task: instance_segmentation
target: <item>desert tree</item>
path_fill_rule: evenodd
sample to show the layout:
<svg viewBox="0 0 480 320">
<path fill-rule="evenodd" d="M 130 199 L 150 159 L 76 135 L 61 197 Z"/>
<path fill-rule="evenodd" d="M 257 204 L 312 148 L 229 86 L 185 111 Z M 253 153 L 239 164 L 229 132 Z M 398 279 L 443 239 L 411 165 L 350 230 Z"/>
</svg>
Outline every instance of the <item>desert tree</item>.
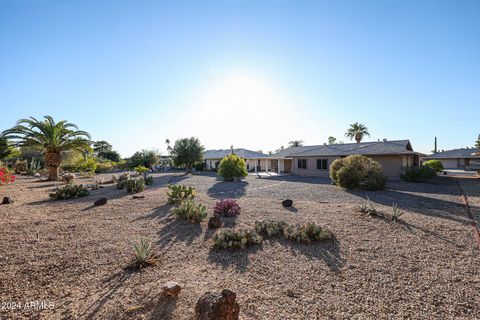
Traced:
<svg viewBox="0 0 480 320">
<path fill-rule="evenodd" d="M 191 172 L 191 170 L 195 164 L 202 161 L 203 159 L 204 148 L 201 144 L 198 138 L 194 137 L 189 138 L 185 138 L 176 140 L 171 152 L 172 157 L 175 165 L 178 166 L 184 166 L 187 170 L 187 172 Z"/>
</svg>

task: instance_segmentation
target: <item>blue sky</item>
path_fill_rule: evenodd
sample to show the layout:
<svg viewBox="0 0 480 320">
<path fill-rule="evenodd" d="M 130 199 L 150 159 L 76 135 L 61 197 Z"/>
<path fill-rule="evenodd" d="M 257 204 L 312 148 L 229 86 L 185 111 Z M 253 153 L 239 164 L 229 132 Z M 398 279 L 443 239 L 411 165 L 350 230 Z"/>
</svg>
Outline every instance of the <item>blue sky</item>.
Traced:
<svg viewBox="0 0 480 320">
<path fill-rule="evenodd" d="M 437 135 L 440 149 L 472 146 L 480 131 L 480 1 L 352 1 L 250 0 L 174 1 L 1 0 L 0 8 L 0 130 L 13 126 L 20 117 L 49 115 L 74 122 L 92 134 L 94 140 L 109 140 L 125 157 L 142 148 L 165 150 L 164 141 L 195 135 L 208 148 L 244 147 L 255 150 L 271 151 L 293 139 L 302 139 L 307 144 L 322 144 L 330 135 L 346 142 L 343 134 L 350 123 L 357 121 L 367 124 L 372 140 L 409 138 L 417 151 L 428 152 L 433 149 L 433 139 Z"/>
</svg>

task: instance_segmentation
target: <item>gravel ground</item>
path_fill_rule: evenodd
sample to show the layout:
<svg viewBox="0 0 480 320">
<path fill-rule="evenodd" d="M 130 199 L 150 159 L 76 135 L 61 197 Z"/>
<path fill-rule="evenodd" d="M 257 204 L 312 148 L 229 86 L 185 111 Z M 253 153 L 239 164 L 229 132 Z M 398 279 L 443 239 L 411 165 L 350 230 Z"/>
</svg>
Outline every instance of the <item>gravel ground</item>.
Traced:
<svg viewBox="0 0 480 320">
<path fill-rule="evenodd" d="M 123 191 L 110 187 L 93 191 L 90 197 L 66 201 L 50 201 L 47 195 L 55 185 L 22 177 L 1 192 L 15 198 L 15 204 L 0 206 L 0 302 L 48 301 L 54 304 L 53 310 L 0 310 L 0 318 L 25 319 L 190 319 L 194 313 L 194 304 L 205 291 L 229 289 L 237 293 L 241 319 L 258 319 L 389 318 L 476 319 L 480 313 L 480 257 L 472 236 L 470 224 L 460 200 L 457 186 L 452 179 L 439 178 L 432 184 L 391 183 L 385 192 L 345 192 L 331 185 L 328 180 L 290 177 L 263 179 L 250 176 L 243 182 L 225 183 L 208 174 L 172 178 L 170 173 L 155 176 L 156 184 L 143 192 L 145 199 L 134 199 Z M 207 230 L 206 222 L 196 225 L 174 220 L 169 214 L 170 206 L 166 204 L 165 186 L 168 181 L 197 186 L 199 200 L 208 206 L 210 213 L 217 198 L 237 197 L 243 211 L 237 220 L 224 219 L 225 224 L 240 227 L 252 227 L 256 219 L 282 219 L 290 223 L 317 222 L 335 233 L 335 240 L 309 245 L 301 245 L 279 240 L 266 241 L 260 246 L 241 251 L 221 251 L 211 249 L 212 232 Z M 134 273 L 122 270 L 131 257 L 130 243 L 141 238 L 152 240 L 161 256 L 160 265 Z M 397 224 L 378 218 L 365 217 L 356 211 L 368 196 L 379 211 L 390 212 L 393 201 L 407 212 Z M 177 300 L 167 301 L 160 297 L 162 284 L 170 280 L 178 281 L 183 288 Z M 286 211 L 278 201 L 287 197 L 294 200 L 294 208 Z M 92 207 L 93 201 L 104 195 L 110 200 L 104 207 Z M 477 211 L 480 205 L 472 194 L 472 208 Z"/>
</svg>

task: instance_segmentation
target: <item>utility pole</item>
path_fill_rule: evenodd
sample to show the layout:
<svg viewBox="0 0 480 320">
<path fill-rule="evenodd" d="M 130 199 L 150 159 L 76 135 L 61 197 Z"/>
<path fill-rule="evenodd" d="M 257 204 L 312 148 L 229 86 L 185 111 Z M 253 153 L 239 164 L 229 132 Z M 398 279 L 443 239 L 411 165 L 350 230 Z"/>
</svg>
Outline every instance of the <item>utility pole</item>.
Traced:
<svg viewBox="0 0 480 320">
<path fill-rule="evenodd" d="M 435 137 L 434 144 L 434 154 L 438 153 L 437 146 L 437 137 Z"/>
</svg>

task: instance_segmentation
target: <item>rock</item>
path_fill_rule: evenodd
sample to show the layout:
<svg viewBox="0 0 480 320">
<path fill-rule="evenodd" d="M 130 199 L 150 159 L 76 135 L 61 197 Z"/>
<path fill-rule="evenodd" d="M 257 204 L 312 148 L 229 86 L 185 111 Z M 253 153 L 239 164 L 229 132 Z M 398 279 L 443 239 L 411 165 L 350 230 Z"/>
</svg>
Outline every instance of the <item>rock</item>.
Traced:
<svg viewBox="0 0 480 320">
<path fill-rule="evenodd" d="M 34 177 L 41 177 L 41 174 L 37 172 L 37 173 L 34 174 Z"/>
<path fill-rule="evenodd" d="M 9 197 L 4 197 L 2 203 L 2 205 L 6 204 L 10 204 L 14 203 L 14 200 Z"/>
<path fill-rule="evenodd" d="M 219 215 L 215 215 L 211 217 L 208 222 L 208 228 L 213 229 L 217 229 L 221 227 L 221 220 Z"/>
<path fill-rule="evenodd" d="M 173 281 L 168 281 L 163 287 L 163 295 L 166 297 L 171 297 L 169 298 L 177 297 L 180 291 L 181 291 L 181 287 L 177 282 Z"/>
<path fill-rule="evenodd" d="M 293 201 L 289 199 L 285 199 L 287 200 L 283 200 L 282 203 L 283 207 L 291 207 L 293 205 Z"/>
<path fill-rule="evenodd" d="M 239 319 L 239 306 L 236 300 L 236 293 L 226 289 L 221 292 L 206 292 L 198 301 L 195 308 L 195 320 L 235 320 Z"/>
<path fill-rule="evenodd" d="M 146 197 L 143 195 L 135 195 L 131 197 L 134 199 L 142 199 Z"/>
<path fill-rule="evenodd" d="M 75 174 L 71 173 L 67 173 L 62 176 L 62 181 L 67 184 L 72 184 L 75 180 L 76 177 Z"/>
<path fill-rule="evenodd" d="M 94 202 L 94 205 L 97 206 L 105 205 L 107 202 L 107 198 L 103 197 L 99 199 Z"/>
</svg>

